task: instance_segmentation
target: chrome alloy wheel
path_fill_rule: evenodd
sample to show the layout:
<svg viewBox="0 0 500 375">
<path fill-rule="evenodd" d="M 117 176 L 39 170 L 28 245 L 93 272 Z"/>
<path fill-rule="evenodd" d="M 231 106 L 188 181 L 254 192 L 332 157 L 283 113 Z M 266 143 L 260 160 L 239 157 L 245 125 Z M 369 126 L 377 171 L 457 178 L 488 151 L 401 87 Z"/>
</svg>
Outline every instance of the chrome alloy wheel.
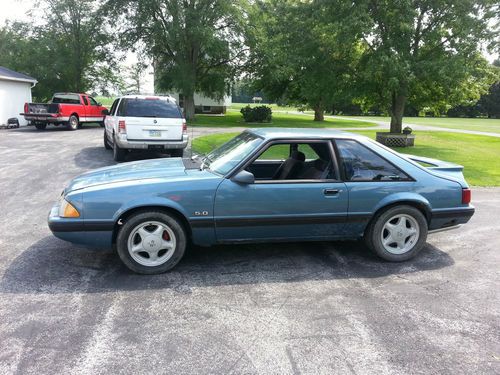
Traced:
<svg viewBox="0 0 500 375">
<path fill-rule="evenodd" d="M 152 267 L 162 265 L 170 259 L 174 253 L 176 246 L 176 238 L 174 233 L 166 224 L 156 221 L 148 221 L 137 225 L 131 232 L 127 240 L 128 251 L 131 257 L 138 263 L 144 266 Z"/>
<path fill-rule="evenodd" d="M 381 238 L 382 244 L 385 250 L 392 254 L 400 255 L 408 252 L 415 246 L 418 241 L 420 233 L 420 228 L 418 222 L 411 216 L 404 214 L 398 214 L 386 221 L 381 232 Z"/>
</svg>

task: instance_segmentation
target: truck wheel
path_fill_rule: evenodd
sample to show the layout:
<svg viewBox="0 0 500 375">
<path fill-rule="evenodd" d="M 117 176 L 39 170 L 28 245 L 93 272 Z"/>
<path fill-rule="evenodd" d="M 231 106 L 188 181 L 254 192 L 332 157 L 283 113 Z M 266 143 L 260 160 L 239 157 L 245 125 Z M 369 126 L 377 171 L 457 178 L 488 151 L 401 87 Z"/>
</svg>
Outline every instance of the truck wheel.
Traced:
<svg viewBox="0 0 500 375">
<path fill-rule="evenodd" d="M 116 140 L 113 145 L 113 157 L 115 161 L 119 162 L 124 161 L 127 151 L 124 149 L 122 149 L 118 146 Z"/>
<path fill-rule="evenodd" d="M 125 223 L 121 228 L 118 234 L 116 242 L 118 254 L 123 263 L 131 270 L 137 273 L 144 274 L 157 274 L 165 272 L 173 268 L 181 259 L 185 252 L 187 240 L 186 234 L 183 227 L 176 218 L 160 211 L 152 211 L 148 212 L 140 212 L 127 219 Z"/>
<path fill-rule="evenodd" d="M 77 116 L 73 115 L 72 114 L 69 118 L 68 125 L 68 129 L 71 130 L 77 130 L 79 126 L 79 121 Z"/>
<path fill-rule="evenodd" d="M 416 208 L 409 206 L 403 205 L 389 208 L 376 216 L 365 233 L 364 238 L 366 244 L 371 249 L 380 257 L 386 260 L 395 262 L 404 261 L 412 258 L 417 255 L 426 243 L 428 229 L 426 217 Z"/>
<path fill-rule="evenodd" d="M 169 153 L 171 157 L 182 157 L 183 155 L 183 149 L 172 149 L 167 153 Z"/>
<path fill-rule="evenodd" d="M 104 132 L 104 145 L 105 149 L 109 150 L 113 149 L 112 148 L 109 143 L 106 130 Z"/>
<path fill-rule="evenodd" d="M 45 123 L 35 123 L 35 125 L 36 129 L 41 130 L 47 129 L 46 128 L 47 124 Z"/>
</svg>

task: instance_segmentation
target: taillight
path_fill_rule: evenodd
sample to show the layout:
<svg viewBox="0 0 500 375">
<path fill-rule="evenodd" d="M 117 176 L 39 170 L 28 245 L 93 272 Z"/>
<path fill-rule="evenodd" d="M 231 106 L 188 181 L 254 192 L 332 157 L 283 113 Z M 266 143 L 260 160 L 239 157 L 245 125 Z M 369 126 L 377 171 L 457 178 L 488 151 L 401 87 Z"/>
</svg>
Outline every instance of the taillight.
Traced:
<svg viewBox="0 0 500 375">
<path fill-rule="evenodd" d="M 122 134 L 126 134 L 126 125 L 124 120 L 120 120 L 118 123 L 118 132 Z"/>
<path fill-rule="evenodd" d="M 28 103 L 25 103 L 24 106 L 24 113 L 28 113 Z"/>
<path fill-rule="evenodd" d="M 183 134 L 187 134 L 187 125 L 186 120 L 183 120 L 182 126 L 183 132 Z"/>
<path fill-rule="evenodd" d="M 471 190 L 467 188 L 468 189 L 462 189 L 462 204 L 469 204 L 471 201 Z"/>
</svg>

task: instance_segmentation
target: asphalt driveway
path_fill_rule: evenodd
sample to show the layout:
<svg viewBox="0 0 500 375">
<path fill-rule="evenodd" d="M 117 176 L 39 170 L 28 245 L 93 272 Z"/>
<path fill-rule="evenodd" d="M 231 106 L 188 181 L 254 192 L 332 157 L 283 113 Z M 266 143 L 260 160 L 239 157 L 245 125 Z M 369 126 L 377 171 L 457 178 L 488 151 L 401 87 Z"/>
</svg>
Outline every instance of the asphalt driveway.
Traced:
<svg viewBox="0 0 500 375">
<path fill-rule="evenodd" d="M 89 250 L 66 243 L 51 236 L 46 224 L 47 213 L 69 179 L 89 169 L 113 164 L 112 153 L 103 149 L 101 128 L 93 127 L 72 132 L 50 128 L 43 133 L 30 128 L 0 131 L 0 374 L 79 374 L 116 373 L 223 374 L 235 373 L 306 374 L 396 374 L 400 373 L 479 374 L 500 374 L 500 189 L 474 189 L 473 198 L 477 211 L 471 222 L 460 230 L 433 235 L 420 257 L 402 264 L 385 263 L 372 256 L 357 242 L 228 246 L 192 250 L 173 272 L 157 276 L 141 276 L 130 273 L 113 253 Z"/>
</svg>

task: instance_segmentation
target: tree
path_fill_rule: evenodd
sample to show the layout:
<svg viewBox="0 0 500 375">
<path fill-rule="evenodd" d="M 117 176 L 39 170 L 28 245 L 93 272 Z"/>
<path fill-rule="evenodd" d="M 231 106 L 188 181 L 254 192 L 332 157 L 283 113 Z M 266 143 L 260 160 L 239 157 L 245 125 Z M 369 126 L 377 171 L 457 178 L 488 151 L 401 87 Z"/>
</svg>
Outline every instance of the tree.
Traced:
<svg viewBox="0 0 500 375">
<path fill-rule="evenodd" d="M 358 2 L 358 13 L 366 15 L 367 27 L 363 36 L 366 50 L 362 59 L 359 82 L 363 86 L 365 105 L 377 104 L 388 109 L 391 116 L 391 132 L 400 133 L 405 106 L 409 100 L 416 107 L 443 107 L 478 98 L 489 86 L 495 78 L 493 72 L 479 52 L 482 43 L 492 41 L 495 37 L 494 30 L 488 26 L 499 12 L 498 1 L 483 0 L 479 1 L 465 0 L 390 0 L 386 1 L 368 0 Z"/>
<path fill-rule="evenodd" d="M 250 68 L 259 88 L 263 90 L 271 99 L 301 105 L 306 104 L 314 110 L 314 121 L 324 121 L 324 111 L 332 108 L 333 104 L 351 96 L 351 82 L 356 62 L 361 52 L 358 41 L 360 37 L 359 23 L 351 3 L 340 1 L 316 1 L 306 2 L 297 0 L 256 1 L 252 19 L 253 28 L 249 41 L 252 53 L 252 62 Z"/>
<path fill-rule="evenodd" d="M 155 70 L 155 86 L 160 90 L 176 89 L 183 95 L 185 115 L 188 120 L 194 119 L 194 92 L 200 92 L 217 100 L 229 91 L 229 84 L 234 74 L 234 70 L 244 56 L 242 17 L 244 10 L 239 1 L 219 0 L 108 0 L 107 7 L 113 15 L 115 23 L 117 16 L 119 21 L 123 47 L 134 48 L 140 42 L 152 59 Z"/>
<path fill-rule="evenodd" d="M 127 70 L 128 75 L 127 77 L 130 82 L 127 89 L 135 93 L 141 93 L 142 82 L 148 65 L 141 61 L 140 61 L 130 66 Z"/>
<path fill-rule="evenodd" d="M 40 2 L 39 6 L 44 10 L 42 22 L 11 23 L 0 30 L 0 64 L 32 76 L 38 80 L 38 84 L 33 88 L 33 96 L 38 100 L 45 100 L 51 97 L 54 92 L 61 91 L 72 91 L 83 92 L 98 88 L 104 90 L 119 83 L 119 78 L 116 73 L 116 59 L 110 48 L 111 35 L 101 27 L 102 21 L 101 14 L 94 1 L 86 0 L 46 0 Z"/>
</svg>

